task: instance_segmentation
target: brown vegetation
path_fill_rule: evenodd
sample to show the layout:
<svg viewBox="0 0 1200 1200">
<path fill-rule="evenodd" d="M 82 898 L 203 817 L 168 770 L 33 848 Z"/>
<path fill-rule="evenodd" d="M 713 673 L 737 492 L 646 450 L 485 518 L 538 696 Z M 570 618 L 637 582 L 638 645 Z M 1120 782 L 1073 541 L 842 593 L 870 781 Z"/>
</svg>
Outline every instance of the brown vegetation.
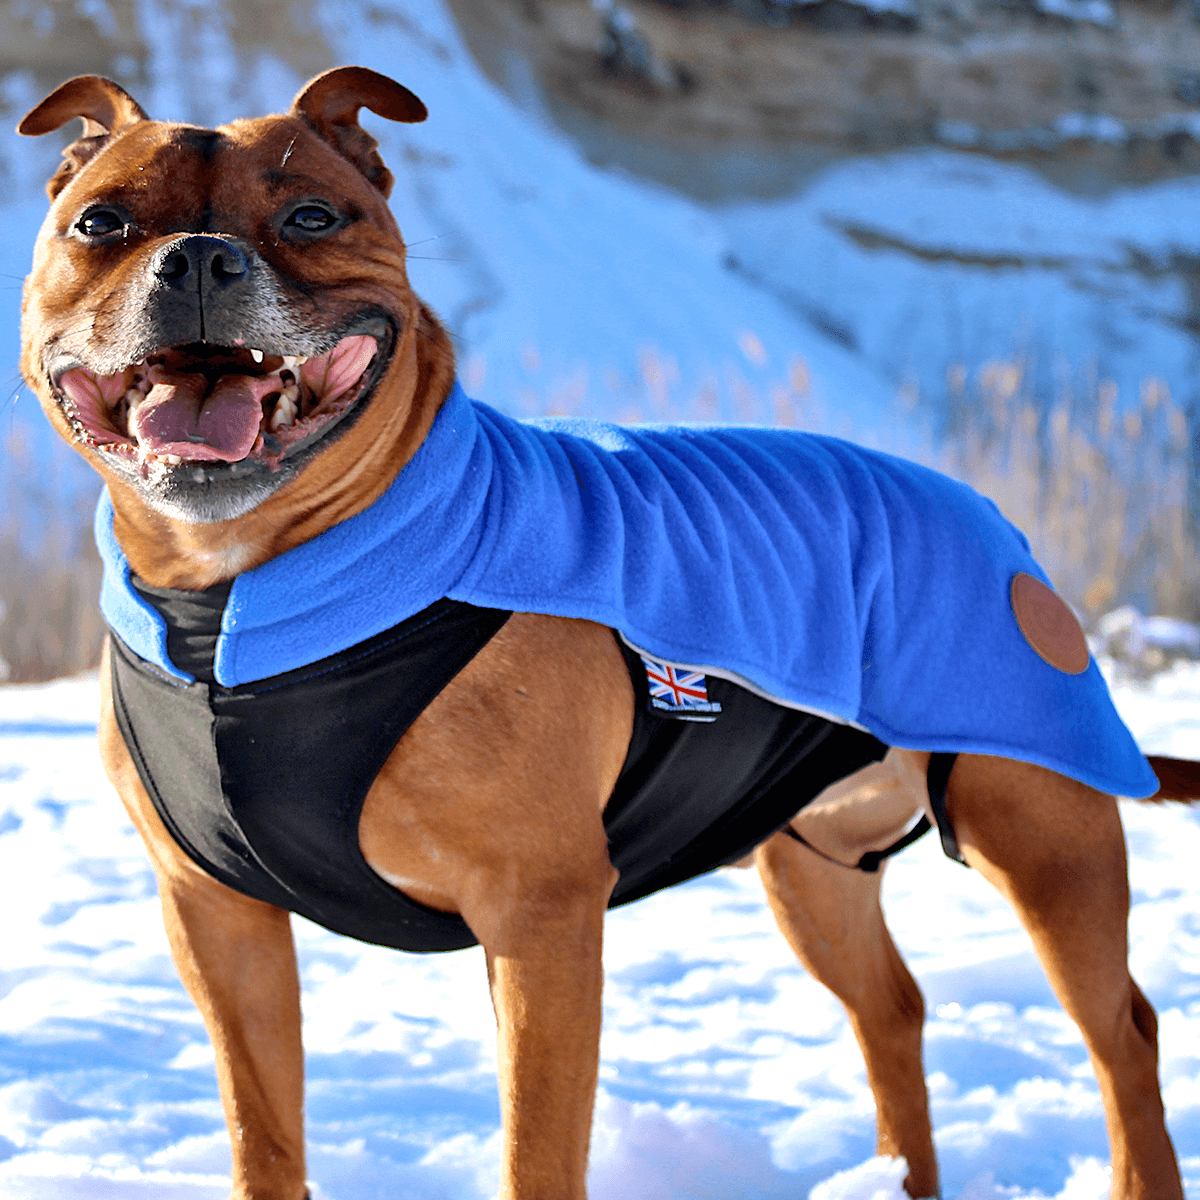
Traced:
<svg viewBox="0 0 1200 1200">
<path fill-rule="evenodd" d="M 0 614 L 0 669 L 14 682 L 45 680 L 73 673 L 97 665 L 104 626 L 97 606 L 101 572 L 99 560 L 89 540 L 72 536 L 51 539 L 49 544 L 34 552 L 22 547 L 20 535 L 0 534 L 0 575 L 3 579 L 3 610 Z M 68 551 L 68 543 L 74 543 L 74 551 Z"/>
<path fill-rule="evenodd" d="M 68 501 L 61 498 L 68 491 L 54 488 L 53 467 L 37 466 L 16 432 L 6 440 L 5 455 L 14 471 L 6 490 L 4 522 L 0 526 L 0 677 L 16 682 L 37 681 L 71 674 L 97 664 L 103 630 L 97 603 L 102 572 L 91 534 L 92 491 Z"/>
<path fill-rule="evenodd" d="M 1031 396 L 1019 362 L 990 362 L 971 376 L 961 367 L 950 368 L 948 382 L 954 405 L 945 454 L 945 468 L 995 500 L 1008 518 L 1026 532 L 1034 552 L 1067 600 L 1090 621 L 1121 603 L 1191 620 L 1200 616 L 1200 564 L 1187 510 L 1188 426 L 1166 383 L 1150 375 L 1142 380 L 1139 397 L 1123 401 L 1111 380 L 1089 380 L 1064 389 L 1050 407 Z"/>
</svg>

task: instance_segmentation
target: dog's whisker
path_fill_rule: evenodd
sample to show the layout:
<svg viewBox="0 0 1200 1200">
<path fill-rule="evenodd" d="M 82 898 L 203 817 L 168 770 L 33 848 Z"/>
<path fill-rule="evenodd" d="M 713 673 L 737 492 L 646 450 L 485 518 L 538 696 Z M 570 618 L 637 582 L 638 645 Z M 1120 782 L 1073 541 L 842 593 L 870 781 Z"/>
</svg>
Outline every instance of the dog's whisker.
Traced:
<svg viewBox="0 0 1200 1200">
<path fill-rule="evenodd" d="M 439 234 L 414 242 L 405 244 L 406 251 L 442 239 L 450 234 Z"/>
</svg>

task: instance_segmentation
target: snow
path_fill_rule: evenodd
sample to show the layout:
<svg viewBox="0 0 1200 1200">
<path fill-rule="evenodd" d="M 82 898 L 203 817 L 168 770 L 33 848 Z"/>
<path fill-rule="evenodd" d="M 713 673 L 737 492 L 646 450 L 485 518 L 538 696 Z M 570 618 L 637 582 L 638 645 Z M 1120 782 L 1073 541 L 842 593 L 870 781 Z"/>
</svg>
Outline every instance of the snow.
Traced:
<svg viewBox="0 0 1200 1200">
<path fill-rule="evenodd" d="M 0 686 L 0 901 L 7 916 L 0 984 L 0 1190 L 6 1197 L 225 1200 L 228 1153 L 204 1030 L 170 964 L 150 871 L 139 843 L 100 769 L 94 744 L 97 680 L 87 675 L 46 685 Z M 873 1108 L 860 1057 L 839 1004 L 799 968 L 772 923 L 753 872 L 721 871 L 613 913 L 608 922 L 606 1016 L 591 1179 L 594 1200 L 813 1196 L 815 1200 L 900 1200 L 900 1167 L 873 1157 Z M 927 1067 L 946 1198 L 1004 1200 L 1037 1196 L 1100 1200 L 1106 1189 L 1106 1153 L 1100 1100 L 1079 1034 L 1057 1006 L 1009 907 L 977 875 L 945 860 L 928 837 L 892 863 L 884 886 L 889 922 L 928 999 Z M 308 1055 L 310 1171 L 322 1200 L 484 1198 L 494 1193 L 498 1150 L 494 1031 L 480 951 L 416 957 L 358 945 L 297 919 Z M 1185 807 L 1125 804 L 1133 895 L 1130 961 L 1161 1016 L 1162 1076 L 1172 1129 L 1192 1200 L 1200 1199 L 1200 934 L 1195 863 L 1200 859 L 1200 814 Z M 1117 702 L 1147 751 L 1200 755 L 1200 666 L 1182 663 L 1144 683 L 1119 683 Z"/>
<path fill-rule="evenodd" d="M 1177 399 L 1186 395 L 1195 350 L 1171 331 L 1169 314 L 1188 310 L 1185 280 L 1173 266 L 1200 242 L 1191 178 L 1092 195 L 1074 195 L 1056 188 L 1029 168 L 947 148 L 918 150 L 846 161 L 822 173 L 803 192 L 785 200 L 729 205 L 722 214 L 730 244 L 748 279 L 819 312 L 861 359 L 915 385 L 931 405 L 947 394 L 946 370 L 956 363 L 972 374 L 990 360 L 1021 364 L 1027 389 L 1044 400 L 1072 392 L 1087 395 L 1098 377 L 1114 380 L 1123 404 L 1136 399 L 1141 382 L 1152 375 L 1165 381 Z M 976 131 L 958 126 L 944 131 L 948 140 L 971 144 Z M 1112 133 L 1101 121 L 1093 133 Z"/>
<path fill-rule="evenodd" d="M 722 417 L 771 420 L 770 389 L 789 376 L 811 382 L 803 420 L 902 450 L 916 435 L 895 424 L 895 386 L 910 375 L 935 393 L 949 363 L 1038 354 L 1064 377 L 1085 368 L 1111 374 L 1131 396 L 1150 362 L 1181 398 L 1194 371 L 1182 278 L 1171 263 L 1200 241 L 1194 179 L 1086 197 L 1067 195 L 1024 168 L 942 148 L 866 157 L 830 167 L 793 198 L 712 209 L 590 165 L 545 122 L 517 110 L 473 66 L 440 4 L 393 0 L 382 6 L 328 3 L 317 14 L 336 58 L 396 74 L 430 105 L 428 124 L 402 128 L 365 116 L 398 178 L 393 204 L 413 250 L 412 279 L 457 333 L 470 391 L 516 414 L 556 408 L 608 418 L 708 416 L 706 384 Z M 7 914 L 0 978 L 0 1193 L 12 1200 L 225 1200 L 228 1153 L 204 1031 L 170 964 L 148 864 L 99 767 L 94 744 L 95 678 L 0 688 L 0 899 Z M 899 1198 L 898 1166 L 873 1160 L 873 1112 L 860 1058 L 841 1010 L 790 958 L 750 873 L 723 871 L 612 914 L 608 927 L 606 1024 L 591 1176 L 595 1200 L 768 1197 Z M 1012 913 L 978 877 L 949 862 L 927 838 L 888 868 L 888 917 L 929 1001 L 927 1062 L 946 1198 L 1099 1200 L 1106 1187 L 1099 1095 L 1077 1032 L 1057 1007 Z M 357 945 L 296 921 L 304 978 L 313 1200 L 472 1200 L 493 1194 L 498 1152 L 492 1021 L 479 951 L 420 958 Z M 1161 1016 L 1162 1078 L 1190 1200 L 1200 1200 L 1200 922 L 1197 903 L 1200 815 L 1184 808 L 1125 805 L 1133 884 L 1132 963 Z M 48 430 L 16 374 L 19 291 L 59 146 L 1 133 L 6 238 L 0 241 L 0 483 L 33 498 L 43 523 L 64 494 L 96 485 Z M 143 0 L 138 9 L 151 55 L 138 97 L 156 116 L 212 122 L 285 107 L 302 80 L 272 58 L 239 63 L 220 22 L 202 6 Z M 1117 699 L 1147 750 L 1200 757 L 1200 668 L 1185 662 L 1144 682 L 1122 680 Z M 41 98 L 31 74 L 0 80 L 4 110 L 17 115 Z"/>
</svg>

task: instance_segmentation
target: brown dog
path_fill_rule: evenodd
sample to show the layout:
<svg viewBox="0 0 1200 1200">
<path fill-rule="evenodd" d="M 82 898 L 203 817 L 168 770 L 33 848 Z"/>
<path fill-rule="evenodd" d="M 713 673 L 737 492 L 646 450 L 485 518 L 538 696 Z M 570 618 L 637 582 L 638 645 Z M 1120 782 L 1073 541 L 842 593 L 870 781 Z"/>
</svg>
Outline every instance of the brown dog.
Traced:
<svg viewBox="0 0 1200 1200">
<path fill-rule="evenodd" d="M 117 84 L 89 76 L 65 84 L 23 119 L 21 132 L 40 135 L 82 116 L 85 135 L 66 150 L 25 292 L 23 370 L 55 427 L 99 468 L 111 492 L 114 534 L 135 575 L 162 604 L 182 604 L 366 511 L 416 454 L 451 388 L 454 366 L 446 334 L 407 284 L 404 245 L 386 201 L 392 179 L 356 118 L 363 105 L 393 121 L 423 120 L 423 105 L 401 86 L 361 68 L 340 68 L 309 83 L 288 114 L 206 129 L 153 122 Z M 353 833 L 374 873 L 437 916 L 458 913 L 485 949 L 497 1019 L 504 1136 L 501 1195 L 521 1200 L 582 1198 L 600 1033 L 602 920 L 616 881 L 603 819 L 634 730 L 632 677 L 610 629 L 585 621 L 517 613 L 489 636 L 386 751 Z M 1155 1014 L 1126 970 L 1128 892 L 1123 835 L 1114 799 L 1043 768 L 1001 758 L 962 754 L 953 769 L 944 803 L 964 857 L 1015 904 L 1061 1001 L 1083 1031 L 1103 1096 L 1112 1150 L 1113 1197 L 1176 1200 L 1183 1195 L 1158 1090 Z M 165 823 L 140 771 L 154 754 L 122 714 L 121 671 L 105 668 L 100 744 L 106 769 L 146 842 L 159 882 L 167 929 L 179 970 L 211 1033 L 234 1156 L 234 1200 L 301 1200 L 306 1195 L 299 990 L 287 910 L 233 889 L 202 870 Z M 754 852 L 776 918 L 801 961 L 847 1005 L 877 1102 L 879 1153 L 907 1157 L 911 1196 L 935 1196 L 938 1184 L 921 1058 L 922 998 L 883 925 L 878 876 L 842 866 L 891 843 L 928 804 L 925 753 L 899 750 L 823 795 L 791 823 L 804 839 L 771 835 Z M 1168 798 L 1194 795 L 1198 777 L 1186 764 L 1162 761 Z"/>
</svg>

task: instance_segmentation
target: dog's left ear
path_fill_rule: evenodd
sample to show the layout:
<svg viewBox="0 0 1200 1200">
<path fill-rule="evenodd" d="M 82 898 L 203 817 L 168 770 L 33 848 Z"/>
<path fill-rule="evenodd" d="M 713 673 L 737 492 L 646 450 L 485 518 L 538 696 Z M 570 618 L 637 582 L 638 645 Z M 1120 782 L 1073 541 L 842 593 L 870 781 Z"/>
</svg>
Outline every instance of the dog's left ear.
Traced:
<svg viewBox="0 0 1200 1200">
<path fill-rule="evenodd" d="M 75 117 L 83 118 L 83 136 L 63 150 L 64 161 L 46 186 L 51 200 L 55 199 L 79 169 L 103 149 L 111 138 L 133 124 L 149 118 L 140 105 L 115 82 L 99 76 L 89 75 L 74 78 L 61 85 L 23 118 L 17 128 L 19 134 L 37 136 L 54 131 Z"/>
<path fill-rule="evenodd" d="M 382 74 L 360 67 L 342 67 L 333 69 L 315 78 L 304 87 L 293 102 L 292 113 L 301 118 L 348 160 L 386 197 L 390 194 L 394 178 L 377 152 L 377 141 L 357 123 L 359 111 L 364 107 L 389 120 L 412 123 L 423 121 L 428 116 L 426 107 L 411 91 Z"/>
</svg>

